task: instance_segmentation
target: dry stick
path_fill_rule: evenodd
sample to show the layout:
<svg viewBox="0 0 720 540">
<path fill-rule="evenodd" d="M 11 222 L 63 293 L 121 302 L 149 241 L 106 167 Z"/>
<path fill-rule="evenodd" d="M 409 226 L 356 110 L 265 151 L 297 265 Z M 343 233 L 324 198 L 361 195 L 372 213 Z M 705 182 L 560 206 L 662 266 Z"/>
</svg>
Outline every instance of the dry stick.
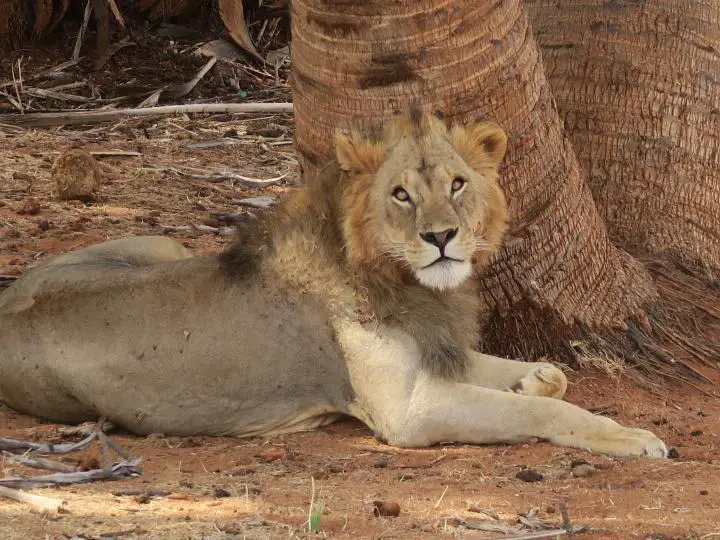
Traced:
<svg viewBox="0 0 720 540">
<path fill-rule="evenodd" d="M 111 461 L 108 448 L 112 448 L 118 455 L 126 460 L 132 459 L 131 454 L 122 449 L 119 444 L 107 437 L 103 430 L 103 429 L 108 419 L 104 416 L 98 420 L 93 432 L 95 433 L 102 446 L 103 453 L 108 461 Z"/>
<path fill-rule="evenodd" d="M 108 0 L 109 6 L 114 16 L 118 23 L 124 31 L 126 28 L 126 24 L 124 19 L 115 1 L 116 0 Z"/>
<path fill-rule="evenodd" d="M 15 91 L 21 114 L 24 113 L 24 109 L 21 96 L 19 85 L 23 84 L 22 83 L 22 74 L 20 71 L 20 60 L 18 58 L 18 78 L 16 81 L 15 73 L 15 69 L 14 64 L 11 66 L 13 82 L 13 86 Z"/>
<path fill-rule="evenodd" d="M 278 184 L 283 179 L 289 174 L 286 173 L 280 176 L 268 179 L 258 179 L 245 176 L 230 172 L 216 172 L 210 175 L 194 175 L 196 174 L 186 175 L 193 179 L 203 180 L 208 180 L 212 182 L 218 182 L 226 180 L 230 180 L 246 187 L 263 188 Z"/>
<path fill-rule="evenodd" d="M 87 0 L 85 9 L 83 22 L 77 36 L 75 47 L 73 53 L 71 60 L 75 62 L 79 60 L 80 56 L 80 52 L 84 38 L 84 35 L 87 29 L 89 22 L 91 14 L 93 10 L 92 0 Z"/>
<path fill-rule="evenodd" d="M 39 88 L 26 88 L 25 93 L 31 96 L 52 99 L 60 101 L 65 101 L 79 103 L 87 103 L 93 100 L 91 98 L 70 94 Z"/>
<path fill-rule="evenodd" d="M 84 58 L 81 58 L 77 60 L 70 60 L 62 63 L 37 74 L 28 76 L 27 78 L 23 78 L 13 81 L 5 81 L 0 84 L 0 88 L 4 88 L 18 84 L 23 84 L 27 82 L 64 75 L 63 70 L 75 65 Z"/>
<path fill-rule="evenodd" d="M 94 429 L 98 440 L 100 443 L 102 452 L 106 463 L 112 464 L 112 461 L 109 449 L 108 439 L 105 435 L 102 430 L 103 425 L 107 418 L 103 416 L 98 421 Z"/>
<path fill-rule="evenodd" d="M 229 114 L 252 113 L 290 113 L 294 110 L 292 103 L 263 103 L 259 102 L 238 104 L 228 103 L 177 105 L 164 106 L 135 109 L 121 109 L 105 111 L 70 111 L 43 113 L 17 114 L 0 115 L 3 124 L 24 127 L 51 127 L 63 125 L 91 124 L 117 120 L 123 118 L 163 116 L 185 114 L 209 114 L 222 113 Z"/>
<path fill-rule="evenodd" d="M 57 513 L 66 503 L 66 501 L 39 495 L 30 494 L 22 491 L 2 486 L 0 486 L 0 496 L 30 505 L 42 512 L 46 512 Z"/>
<path fill-rule="evenodd" d="M 569 533 L 564 529 L 553 529 L 551 530 L 539 531 L 537 532 L 521 533 L 517 535 L 510 536 L 494 537 L 492 538 L 501 538 L 504 540 L 531 540 L 549 538 L 555 538 L 562 535 L 566 535 Z"/>
<path fill-rule="evenodd" d="M 22 113 L 24 112 L 24 111 L 21 104 L 14 98 L 8 93 L 3 91 L 0 91 L 0 95 L 4 96 L 16 109 Z"/>
<path fill-rule="evenodd" d="M 142 475 L 142 469 L 138 466 L 140 462 L 140 458 L 132 458 L 132 459 L 121 461 L 103 469 L 94 469 L 86 471 L 79 471 L 68 473 L 56 473 L 49 475 L 45 475 L 30 477 L 6 477 L 0 479 L 0 486 L 8 487 L 18 489 L 30 489 L 90 482 L 105 480 L 112 480 L 128 478 Z"/>
<path fill-rule="evenodd" d="M 30 457 L 23 455 L 18 455 L 4 451 L 2 454 L 6 460 L 18 463 L 25 466 L 35 468 L 57 472 L 74 472 L 78 469 L 74 466 L 57 461 L 40 457 Z"/>
<path fill-rule="evenodd" d="M 191 80 L 184 83 L 169 86 L 165 90 L 175 99 L 183 97 L 192 91 L 210 70 L 214 67 L 217 62 L 217 57 L 212 57 L 196 74 Z"/>
<path fill-rule="evenodd" d="M 73 443 L 61 443 L 57 444 L 47 443 L 37 443 L 4 438 L 0 438 L 0 450 L 6 450 L 15 451 L 19 450 L 45 454 L 63 454 L 85 449 L 98 437 L 95 433 L 91 433 L 81 441 Z"/>
<path fill-rule="evenodd" d="M 141 152 L 135 151 L 113 150 L 100 150 L 96 151 L 91 151 L 89 152 L 92 156 L 97 157 L 139 157 L 143 155 Z M 48 151 L 47 154 L 60 154 L 63 152 L 54 150 L 52 151 Z"/>
</svg>

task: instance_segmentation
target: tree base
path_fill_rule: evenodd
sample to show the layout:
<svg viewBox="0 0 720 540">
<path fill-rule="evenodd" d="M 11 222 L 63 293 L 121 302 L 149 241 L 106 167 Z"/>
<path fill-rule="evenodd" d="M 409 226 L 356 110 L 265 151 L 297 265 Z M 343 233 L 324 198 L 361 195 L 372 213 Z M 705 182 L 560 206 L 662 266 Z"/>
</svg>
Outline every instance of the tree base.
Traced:
<svg viewBox="0 0 720 540">
<path fill-rule="evenodd" d="M 483 323 L 483 336 L 479 347 L 485 353 L 533 361 L 545 356 L 557 363 L 573 366 L 595 368 L 611 376 L 627 375 L 643 386 L 658 389 L 665 381 L 674 380 L 689 383 L 706 392 L 705 385 L 715 385 L 720 377 L 720 284 L 695 270 L 675 263 L 644 260 L 661 298 L 647 308 L 646 316 L 641 319 L 627 321 L 624 327 L 596 329 L 577 323 L 569 325 L 550 309 L 538 307 L 528 300 L 519 301 L 504 317 L 492 312 Z"/>
</svg>

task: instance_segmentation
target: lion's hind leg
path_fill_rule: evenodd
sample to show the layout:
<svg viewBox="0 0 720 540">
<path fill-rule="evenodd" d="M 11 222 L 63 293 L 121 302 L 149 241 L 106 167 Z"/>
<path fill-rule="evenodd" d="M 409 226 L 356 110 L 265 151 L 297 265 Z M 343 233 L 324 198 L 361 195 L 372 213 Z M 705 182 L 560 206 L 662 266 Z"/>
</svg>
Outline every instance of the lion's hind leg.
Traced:
<svg viewBox="0 0 720 540">
<path fill-rule="evenodd" d="M 468 354 L 471 361 L 468 371 L 466 382 L 474 385 L 508 391 L 529 396 L 549 397 L 561 399 L 567 390 L 567 378 L 561 370 L 548 362 L 525 362 L 500 358 L 472 351 Z"/>
</svg>

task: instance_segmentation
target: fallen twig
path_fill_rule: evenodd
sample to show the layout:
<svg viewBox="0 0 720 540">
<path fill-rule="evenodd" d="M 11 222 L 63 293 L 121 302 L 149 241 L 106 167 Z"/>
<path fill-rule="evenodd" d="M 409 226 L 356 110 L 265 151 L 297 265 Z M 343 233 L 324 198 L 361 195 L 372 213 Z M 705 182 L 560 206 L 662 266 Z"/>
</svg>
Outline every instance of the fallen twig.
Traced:
<svg viewBox="0 0 720 540">
<path fill-rule="evenodd" d="M 97 433 L 92 433 L 81 441 L 74 443 L 62 443 L 58 444 L 46 443 L 36 443 L 11 439 L 0 438 L 0 450 L 6 450 L 10 451 L 15 450 L 29 450 L 33 453 L 52 454 L 63 454 L 73 452 L 87 448 L 97 437 Z"/>
<path fill-rule="evenodd" d="M 90 124 L 119 120 L 123 118 L 176 115 L 183 114 L 212 114 L 219 113 L 230 114 L 253 113 L 290 113 L 294 110 L 292 103 L 225 103 L 176 105 L 129 109 L 68 111 L 43 113 L 11 114 L 1 116 L 3 123 L 13 126 L 32 127 L 49 127 L 65 125 Z"/>
<path fill-rule="evenodd" d="M 24 112 L 24 106 L 22 102 L 21 93 L 20 88 L 22 88 L 23 82 L 21 68 L 21 62 L 18 58 L 18 76 L 16 79 L 15 72 L 15 66 L 13 63 L 11 66 L 13 82 L 13 86 L 16 94 L 17 102 L 14 106 L 20 110 L 21 116 Z"/>
<path fill-rule="evenodd" d="M 94 469 L 86 471 L 79 471 L 67 473 L 58 473 L 33 477 L 11 477 L 0 479 L 0 487 L 4 486 L 19 489 L 30 489 L 91 482 L 101 480 L 114 480 L 142 475 L 142 469 L 138 466 L 142 458 L 133 458 L 128 460 L 124 460 L 104 469 Z"/>
<path fill-rule="evenodd" d="M 202 224 L 193 224 L 192 227 L 199 232 L 203 233 L 207 233 L 216 234 L 223 236 L 233 236 L 236 231 L 233 227 L 228 227 L 218 228 Z"/>
<path fill-rule="evenodd" d="M 195 231 L 206 234 L 214 234 L 222 236 L 233 236 L 236 230 L 232 227 L 227 227 L 219 228 L 197 223 L 196 224 L 175 226 L 169 225 L 158 225 L 163 229 L 163 233 L 176 232 L 190 232 Z"/>
<path fill-rule="evenodd" d="M 118 444 L 113 440 L 105 435 L 101 428 L 102 424 L 99 424 L 96 431 L 99 440 L 105 449 L 106 446 L 110 448 L 121 457 L 127 460 L 131 458 L 131 455 L 127 452 Z"/>
<path fill-rule="evenodd" d="M 6 459 L 29 467 L 58 472 L 75 472 L 77 467 L 53 460 L 40 457 L 31 457 L 23 455 L 19 455 L 5 451 L 2 454 Z"/>
<path fill-rule="evenodd" d="M 217 62 L 217 58 L 213 57 L 202 67 L 189 82 L 166 85 L 153 92 L 151 95 L 138 105 L 139 108 L 146 108 L 155 106 L 158 102 L 163 93 L 167 93 L 173 98 L 178 99 L 190 93 L 200 81 Z"/>
<path fill-rule="evenodd" d="M 559 536 L 566 535 L 569 533 L 564 529 L 553 529 L 551 530 L 547 530 L 534 532 L 522 533 L 515 535 L 510 536 L 494 537 L 497 538 L 501 538 L 504 540 L 531 540 L 549 538 L 556 538 Z"/>
<path fill-rule="evenodd" d="M 95 151 L 91 151 L 89 152 L 92 156 L 97 157 L 139 157 L 143 155 L 141 152 L 135 151 L 113 150 L 99 150 Z M 61 151 L 54 150 L 47 152 L 49 154 L 61 154 Z"/>
<path fill-rule="evenodd" d="M 276 198 L 271 196 L 260 196 L 256 197 L 241 199 L 233 199 L 232 202 L 237 205 L 242 206 L 259 209 L 265 209 L 269 208 L 277 203 Z"/>
<path fill-rule="evenodd" d="M 75 45 L 71 61 L 78 62 L 80 57 L 80 52 L 84 38 L 85 33 L 89 24 L 90 17 L 92 13 L 93 9 L 93 5 L 91 0 L 87 0 L 84 15 L 83 22 L 77 36 Z"/>
<path fill-rule="evenodd" d="M 96 71 L 100 70 L 114 55 L 125 47 L 133 45 L 129 38 L 126 37 L 118 42 L 110 46 L 100 55 L 93 61 L 93 69 Z"/>
<path fill-rule="evenodd" d="M 212 57 L 196 74 L 190 81 L 168 86 L 166 90 L 172 97 L 177 99 L 183 97 L 192 91 L 195 87 L 214 66 L 217 62 L 217 57 Z"/>
<path fill-rule="evenodd" d="M 127 29 L 126 28 L 126 24 L 124 18 L 121 13 L 115 1 L 116 0 L 108 0 L 109 6 L 116 20 L 123 30 Z"/>
<path fill-rule="evenodd" d="M 52 99 L 59 101 L 65 101 L 79 103 L 88 103 L 92 101 L 92 98 L 70 94 L 39 88 L 25 88 L 25 93 L 31 96 L 43 98 Z"/>
<path fill-rule="evenodd" d="M 18 490 L 6 487 L 0 486 L 0 496 L 30 505 L 42 512 L 57 513 L 66 503 L 66 501 L 39 495 L 31 494 Z"/>
<path fill-rule="evenodd" d="M 253 213 L 249 212 L 240 212 L 242 213 L 229 214 L 215 213 L 211 213 L 210 216 L 213 219 L 218 221 L 222 223 L 231 224 L 243 224 L 252 219 L 255 219 L 256 217 Z"/>
<path fill-rule="evenodd" d="M 7 99 L 16 109 L 22 113 L 24 112 L 24 110 L 21 103 L 14 98 L 8 93 L 3 91 L 0 91 L 0 95 L 1 95 Z"/>
<path fill-rule="evenodd" d="M 268 179 L 260 179 L 248 177 L 227 171 L 221 171 L 206 175 L 180 173 L 191 178 L 202 180 L 206 180 L 214 182 L 219 182 L 229 180 L 236 182 L 246 187 L 261 188 L 267 187 L 278 184 L 283 179 L 289 175 L 287 173 L 280 176 Z"/>
</svg>

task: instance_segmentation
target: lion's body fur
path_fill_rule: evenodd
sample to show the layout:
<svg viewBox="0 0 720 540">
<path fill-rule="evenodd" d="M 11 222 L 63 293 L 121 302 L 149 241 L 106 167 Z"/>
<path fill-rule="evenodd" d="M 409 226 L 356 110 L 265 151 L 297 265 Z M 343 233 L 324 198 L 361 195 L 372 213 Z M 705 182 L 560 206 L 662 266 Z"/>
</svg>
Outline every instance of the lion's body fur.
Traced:
<svg viewBox="0 0 720 540">
<path fill-rule="evenodd" d="M 480 267 L 500 242 L 507 225 L 506 203 L 497 183 L 497 166 L 505 151 L 505 135 L 495 126 L 485 124 L 449 130 L 436 119 L 410 117 L 391 124 L 382 143 L 338 136 L 338 160 L 271 214 L 241 229 L 236 246 L 222 254 L 194 257 L 170 239 L 142 237 L 106 243 L 59 257 L 29 272 L 0 296 L 0 399 L 20 411 L 61 422 L 78 422 L 103 416 L 135 433 L 264 435 L 313 428 L 348 413 L 366 422 L 381 439 L 400 446 L 423 446 L 447 439 L 468 442 L 514 442 L 536 437 L 610 453 L 664 455 L 666 446 L 649 432 L 624 428 L 559 400 L 568 385 L 562 372 L 548 364 L 528 364 L 475 353 L 479 304 L 473 280 L 466 279 L 472 259 Z"/>
</svg>

